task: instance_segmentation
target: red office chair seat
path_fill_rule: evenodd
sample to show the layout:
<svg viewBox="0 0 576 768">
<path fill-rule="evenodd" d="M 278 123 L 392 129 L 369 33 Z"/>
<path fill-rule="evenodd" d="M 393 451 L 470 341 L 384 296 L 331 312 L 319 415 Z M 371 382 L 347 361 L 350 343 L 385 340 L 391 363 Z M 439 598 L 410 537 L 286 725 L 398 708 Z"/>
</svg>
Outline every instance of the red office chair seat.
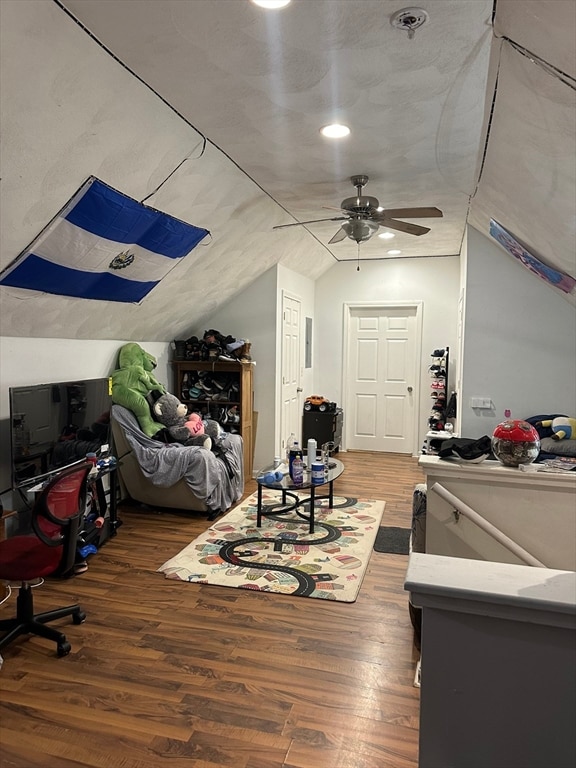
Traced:
<svg viewBox="0 0 576 768">
<path fill-rule="evenodd" d="M 57 549 L 51 549 L 38 539 L 34 539 L 32 544 L 30 536 L 16 536 L 10 539 L 0 542 L 0 580 L 15 581 L 30 581 L 53 574 L 58 568 L 61 558 L 61 552 Z"/>
<path fill-rule="evenodd" d="M 58 657 L 66 655 L 72 650 L 64 634 L 44 625 L 48 622 L 71 615 L 75 624 L 81 624 L 86 617 L 81 607 L 77 604 L 34 615 L 31 581 L 51 575 L 68 575 L 74 564 L 79 523 L 84 511 L 87 476 L 93 464 L 86 463 L 62 471 L 50 480 L 37 499 L 32 510 L 32 522 L 33 534 L 16 536 L 0 542 L 0 580 L 21 582 L 17 600 L 17 613 L 15 618 L 0 621 L 0 630 L 5 632 L 0 641 L 0 651 L 17 637 L 24 634 L 34 634 L 56 641 Z"/>
</svg>

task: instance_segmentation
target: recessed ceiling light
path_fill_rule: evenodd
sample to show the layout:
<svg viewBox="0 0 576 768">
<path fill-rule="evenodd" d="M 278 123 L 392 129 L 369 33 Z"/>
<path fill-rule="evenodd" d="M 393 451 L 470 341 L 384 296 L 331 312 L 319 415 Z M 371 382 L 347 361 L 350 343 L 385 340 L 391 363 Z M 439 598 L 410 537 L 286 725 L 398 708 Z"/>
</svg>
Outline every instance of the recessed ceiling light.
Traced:
<svg viewBox="0 0 576 768">
<path fill-rule="evenodd" d="M 350 134 L 350 130 L 347 126 L 339 124 L 332 124 L 323 127 L 320 131 L 322 135 L 328 138 L 342 138 L 347 136 Z"/>
<path fill-rule="evenodd" d="M 387 253 L 389 255 L 399 255 L 403 252 L 400 250 L 394 249 L 392 250 L 388 250 Z"/>
<path fill-rule="evenodd" d="M 288 5 L 292 0 L 250 0 L 255 4 L 263 8 L 268 9 L 277 9 L 282 8 Z"/>
<path fill-rule="evenodd" d="M 395 237 L 395 234 L 391 232 L 387 231 L 386 232 L 380 233 L 377 237 L 384 239 L 391 239 Z"/>
</svg>

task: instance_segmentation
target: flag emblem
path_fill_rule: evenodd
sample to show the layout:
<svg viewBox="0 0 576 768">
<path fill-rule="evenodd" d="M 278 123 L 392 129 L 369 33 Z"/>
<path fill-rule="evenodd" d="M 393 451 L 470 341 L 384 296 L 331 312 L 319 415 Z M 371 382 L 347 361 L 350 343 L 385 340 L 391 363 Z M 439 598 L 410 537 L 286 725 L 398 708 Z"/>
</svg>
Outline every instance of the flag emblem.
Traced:
<svg viewBox="0 0 576 768">
<path fill-rule="evenodd" d="M 109 265 L 111 269 L 121 269 L 125 268 L 134 262 L 135 256 L 127 251 L 120 253 L 111 261 Z"/>
<path fill-rule="evenodd" d="M 191 225 L 162 212 L 144 205 L 107 185 L 95 177 L 90 177 L 41 233 L 0 275 L 0 286 L 8 286 L 86 299 L 138 303 L 187 255 L 209 234 L 208 230 Z"/>
</svg>

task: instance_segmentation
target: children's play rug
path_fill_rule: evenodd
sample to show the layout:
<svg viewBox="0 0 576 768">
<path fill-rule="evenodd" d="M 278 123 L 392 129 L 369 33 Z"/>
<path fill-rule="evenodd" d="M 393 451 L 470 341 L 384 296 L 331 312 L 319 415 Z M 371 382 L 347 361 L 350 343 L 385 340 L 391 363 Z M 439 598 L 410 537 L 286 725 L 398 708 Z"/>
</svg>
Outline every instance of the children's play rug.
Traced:
<svg viewBox="0 0 576 768">
<path fill-rule="evenodd" d="M 256 528 L 256 511 L 257 495 L 253 494 L 216 522 L 178 554 L 158 568 L 167 578 L 195 583 L 208 584 L 348 602 L 356 600 L 384 511 L 385 501 L 364 500 L 334 496 L 332 508 L 328 508 L 326 499 L 317 501 L 315 512 L 315 531 L 310 535 L 308 523 L 291 512 L 263 518 L 261 528 Z M 263 490 L 263 507 L 279 506 L 281 495 L 272 491 Z"/>
</svg>

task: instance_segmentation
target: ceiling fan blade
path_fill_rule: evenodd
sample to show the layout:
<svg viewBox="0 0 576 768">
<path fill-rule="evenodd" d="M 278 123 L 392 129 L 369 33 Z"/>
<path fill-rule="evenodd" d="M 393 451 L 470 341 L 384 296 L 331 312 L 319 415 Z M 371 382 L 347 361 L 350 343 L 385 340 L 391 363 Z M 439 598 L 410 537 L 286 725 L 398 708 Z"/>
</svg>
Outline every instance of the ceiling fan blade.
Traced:
<svg viewBox="0 0 576 768">
<path fill-rule="evenodd" d="M 340 228 L 337 232 L 331 239 L 328 244 L 333 244 L 339 242 L 343 240 L 347 237 L 347 234 L 344 229 Z"/>
<path fill-rule="evenodd" d="M 430 231 L 430 228 L 424 227 L 414 224 L 384 217 L 378 220 L 378 223 L 382 226 L 418 236 L 423 235 Z"/>
<path fill-rule="evenodd" d="M 388 218 L 418 218 L 443 217 L 443 214 L 441 210 L 435 207 L 416 207 L 412 208 L 390 209 L 385 209 L 377 215 Z"/>
<path fill-rule="evenodd" d="M 304 225 L 312 223 L 331 221 L 338 221 L 347 219 L 349 217 L 343 216 L 335 217 L 323 219 L 315 220 L 311 220 L 299 222 L 283 225 L 278 225 L 273 227 L 273 229 L 277 229 L 296 226 Z"/>
</svg>

